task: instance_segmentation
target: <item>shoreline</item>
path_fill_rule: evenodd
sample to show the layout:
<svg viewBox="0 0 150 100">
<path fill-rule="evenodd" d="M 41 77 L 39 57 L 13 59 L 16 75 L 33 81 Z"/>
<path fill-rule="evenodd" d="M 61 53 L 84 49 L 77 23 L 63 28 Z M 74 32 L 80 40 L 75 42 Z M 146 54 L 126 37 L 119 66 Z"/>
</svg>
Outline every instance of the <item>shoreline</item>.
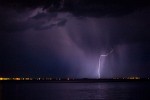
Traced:
<svg viewBox="0 0 150 100">
<path fill-rule="evenodd" d="M 72 80 L 1 80 L 0 83 L 6 83 L 4 82 L 9 83 L 25 83 L 23 82 L 27 83 L 25 82 L 30 83 L 98 83 L 113 82 L 150 82 L 150 80 L 148 79 L 76 79 Z"/>
</svg>

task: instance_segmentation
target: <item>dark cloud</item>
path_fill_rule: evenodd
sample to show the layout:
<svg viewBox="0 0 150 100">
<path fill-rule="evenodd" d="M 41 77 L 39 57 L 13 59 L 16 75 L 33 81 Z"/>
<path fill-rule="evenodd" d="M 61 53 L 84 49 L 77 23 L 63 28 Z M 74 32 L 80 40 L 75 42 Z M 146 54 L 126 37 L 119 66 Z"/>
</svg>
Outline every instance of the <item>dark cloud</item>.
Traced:
<svg viewBox="0 0 150 100">
<path fill-rule="evenodd" d="M 18 8 L 28 8 L 43 7 L 41 8 L 46 9 L 50 12 L 68 12 L 72 13 L 77 16 L 89 16 L 93 17 L 108 16 L 122 16 L 130 13 L 134 11 L 142 9 L 144 7 L 149 6 L 149 2 L 145 0 L 138 0 L 134 1 L 128 0 L 108 0 L 26 0 L 22 1 L 18 0 L 2 0 L 1 3 L 2 5 L 12 7 L 17 9 Z"/>
<path fill-rule="evenodd" d="M 51 18 L 53 18 L 57 16 L 57 13 L 47 13 L 41 12 L 43 13 L 37 12 L 37 15 L 33 16 L 32 18 L 36 20 L 43 19 L 51 20 Z"/>
<path fill-rule="evenodd" d="M 5 13 L 2 13 L 0 15 L 1 16 L 0 20 L 1 22 L 0 27 L 0 31 L 6 33 L 10 33 L 24 31 L 30 29 L 34 29 L 41 30 L 50 29 L 55 26 L 57 25 L 60 26 L 64 26 L 67 21 L 67 19 L 63 18 L 57 18 L 57 13 L 48 13 L 47 11 L 43 11 L 42 8 L 38 8 L 30 10 L 24 10 L 24 12 L 18 12 L 14 9 L 6 8 L 7 7 L 2 7 L 0 8 L 1 12 L 3 12 L 5 9 Z"/>
<path fill-rule="evenodd" d="M 144 1 L 137 1 L 123 0 L 119 1 L 121 0 L 112 0 L 114 1 L 110 0 L 76 0 L 78 1 L 74 1 L 74 3 L 71 3 L 71 1 L 67 3 L 66 4 L 66 9 L 67 9 L 71 12 L 72 12 L 77 16 L 89 16 L 94 17 L 109 16 L 107 17 L 112 16 L 120 16 L 128 14 L 134 11 L 139 10 L 144 7 L 149 5 L 148 4 L 148 3 Z"/>
</svg>

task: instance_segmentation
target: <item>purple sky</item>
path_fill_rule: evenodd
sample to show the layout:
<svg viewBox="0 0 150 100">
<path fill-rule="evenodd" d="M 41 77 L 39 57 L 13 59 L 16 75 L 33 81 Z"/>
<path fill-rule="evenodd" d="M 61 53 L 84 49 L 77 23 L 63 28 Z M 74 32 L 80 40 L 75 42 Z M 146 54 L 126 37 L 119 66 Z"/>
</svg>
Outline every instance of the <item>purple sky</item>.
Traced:
<svg viewBox="0 0 150 100">
<path fill-rule="evenodd" d="M 36 3 L 35 0 L 27 1 L 20 2 L 19 0 L 15 0 L 11 3 L 10 0 L 5 0 L 1 2 L 0 9 L 0 76 L 17 77 L 15 76 L 32 77 L 44 76 L 53 77 L 77 77 L 84 78 L 82 77 L 94 78 L 98 78 L 98 62 L 100 54 L 105 54 L 113 48 L 114 50 L 112 54 L 108 56 L 103 58 L 102 63 L 102 77 L 124 77 L 133 76 L 150 77 L 150 35 L 149 36 L 150 28 L 150 8 L 149 3 L 144 1 L 139 3 L 138 1 L 135 2 L 131 2 L 127 0 L 123 0 L 123 3 L 116 0 L 116 3 L 108 0 L 108 2 L 101 1 L 95 0 L 92 1 L 88 0 L 75 0 L 77 1 L 69 0 L 52 0 L 51 2 L 47 0 L 39 0 Z"/>
</svg>

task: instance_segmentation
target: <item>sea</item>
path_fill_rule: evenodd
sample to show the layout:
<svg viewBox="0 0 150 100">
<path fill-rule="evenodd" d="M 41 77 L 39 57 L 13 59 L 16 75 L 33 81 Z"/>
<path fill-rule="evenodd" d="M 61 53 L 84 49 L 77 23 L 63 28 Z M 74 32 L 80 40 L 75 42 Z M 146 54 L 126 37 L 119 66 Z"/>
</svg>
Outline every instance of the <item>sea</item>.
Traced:
<svg viewBox="0 0 150 100">
<path fill-rule="evenodd" d="M 45 83 L 39 82 L 0 82 L 0 100 L 150 100 L 150 82 L 112 82 L 94 83 L 53 83 L 43 82 Z"/>
</svg>

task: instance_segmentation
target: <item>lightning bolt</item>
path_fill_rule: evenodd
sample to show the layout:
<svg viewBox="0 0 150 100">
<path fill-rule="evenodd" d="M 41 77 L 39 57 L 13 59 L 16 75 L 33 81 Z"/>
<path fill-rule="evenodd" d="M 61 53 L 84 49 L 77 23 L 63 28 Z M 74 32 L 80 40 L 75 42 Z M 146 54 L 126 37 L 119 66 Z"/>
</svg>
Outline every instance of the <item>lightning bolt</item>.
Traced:
<svg viewBox="0 0 150 100">
<path fill-rule="evenodd" d="M 106 54 L 101 54 L 99 58 L 99 65 L 98 69 L 99 73 L 99 78 L 101 78 L 101 59 L 104 57 L 106 57 L 110 55 L 113 51 L 113 49 L 111 49 L 111 51 Z"/>
</svg>

